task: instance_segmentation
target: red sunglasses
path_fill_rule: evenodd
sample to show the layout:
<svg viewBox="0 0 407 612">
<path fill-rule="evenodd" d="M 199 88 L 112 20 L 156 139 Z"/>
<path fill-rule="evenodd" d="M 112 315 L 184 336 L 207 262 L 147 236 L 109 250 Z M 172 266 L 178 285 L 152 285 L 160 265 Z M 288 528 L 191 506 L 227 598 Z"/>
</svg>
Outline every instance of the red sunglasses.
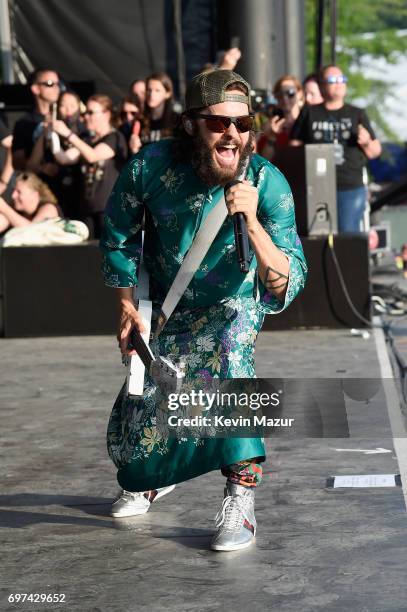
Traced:
<svg viewBox="0 0 407 612">
<path fill-rule="evenodd" d="M 207 114 L 195 113 L 193 118 L 201 118 L 205 120 L 205 124 L 208 130 L 215 133 L 223 133 L 229 128 L 231 124 L 234 124 L 237 130 L 242 133 L 247 132 L 253 128 L 254 124 L 254 115 L 252 114 L 236 117 L 217 115 L 209 115 Z"/>
</svg>

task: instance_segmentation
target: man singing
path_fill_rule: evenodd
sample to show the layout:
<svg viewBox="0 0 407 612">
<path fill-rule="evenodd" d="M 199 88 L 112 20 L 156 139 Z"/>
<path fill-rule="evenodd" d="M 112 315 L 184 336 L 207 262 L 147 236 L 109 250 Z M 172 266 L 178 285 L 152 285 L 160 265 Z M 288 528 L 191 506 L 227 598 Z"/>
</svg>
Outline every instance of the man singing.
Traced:
<svg viewBox="0 0 407 612">
<path fill-rule="evenodd" d="M 133 327 L 143 331 L 143 323 L 133 300 L 141 252 L 141 228 L 143 215 L 145 219 L 143 258 L 150 277 L 150 298 L 153 303 L 153 328 L 162 304 L 182 263 L 200 227 L 223 194 L 224 186 L 235 177 L 250 158 L 246 179 L 227 190 L 226 203 L 229 214 L 161 334 L 150 345 L 155 354 L 179 356 L 185 363 L 185 380 L 254 378 L 254 343 L 266 314 L 283 311 L 305 285 L 306 266 L 302 249 L 296 230 L 293 199 L 288 183 L 276 168 L 258 155 L 252 155 L 254 139 L 249 83 L 230 70 L 216 70 L 196 76 L 188 87 L 179 137 L 145 146 L 128 164 L 117 181 L 106 209 L 105 229 L 101 242 L 105 283 L 117 289 L 120 307 L 119 343 L 122 353 L 128 352 L 129 336 Z M 261 481 L 265 450 L 262 438 L 180 438 L 164 436 L 160 424 L 158 393 L 153 381 L 146 375 L 143 398 L 128 398 L 123 387 L 112 411 L 107 434 L 108 451 L 118 470 L 118 480 L 124 491 L 112 506 L 112 516 L 120 517 L 146 513 L 153 501 L 171 491 L 177 483 L 217 469 L 227 478 L 221 510 L 217 516 L 216 531 L 211 546 L 212 550 L 228 551 L 248 547 L 255 537 L 254 491 Z M 248 274 L 241 274 L 236 257 L 232 214 L 242 212 L 246 220 L 250 244 L 250 268 Z"/>
</svg>

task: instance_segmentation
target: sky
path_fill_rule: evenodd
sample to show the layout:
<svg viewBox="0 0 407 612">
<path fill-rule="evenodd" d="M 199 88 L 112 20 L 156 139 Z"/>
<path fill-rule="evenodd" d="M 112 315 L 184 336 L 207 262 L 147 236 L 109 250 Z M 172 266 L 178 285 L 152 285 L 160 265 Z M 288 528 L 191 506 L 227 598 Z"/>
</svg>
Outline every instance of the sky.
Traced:
<svg viewBox="0 0 407 612">
<path fill-rule="evenodd" d="M 400 139 L 407 142 L 407 55 L 400 53 L 396 64 L 389 64 L 383 59 L 372 58 L 371 56 L 365 56 L 362 61 L 362 66 L 367 77 L 380 79 L 392 83 L 392 91 L 393 95 L 388 97 L 386 101 L 386 105 L 389 109 L 389 113 L 387 116 L 387 122 Z M 354 100 L 355 105 L 366 106 L 366 102 L 361 99 Z M 403 30 L 399 34 L 406 35 L 407 31 Z"/>
</svg>

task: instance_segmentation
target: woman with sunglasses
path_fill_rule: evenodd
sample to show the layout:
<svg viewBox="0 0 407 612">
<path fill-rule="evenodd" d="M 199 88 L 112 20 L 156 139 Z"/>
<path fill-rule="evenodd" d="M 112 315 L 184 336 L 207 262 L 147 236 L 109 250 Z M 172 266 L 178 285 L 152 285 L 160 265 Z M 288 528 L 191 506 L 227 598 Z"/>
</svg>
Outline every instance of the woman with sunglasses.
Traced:
<svg viewBox="0 0 407 612">
<path fill-rule="evenodd" d="M 82 138 L 71 130 L 65 122 L 59 120 L 52 122 L 52 128 L 58 135 L 67 140 L 71 146 L 68 150 L 56 152 L 55 156 L 59 163 L 68 165 L 81 162 L 81 180 L 80 217 L 88 227 L 91 238 L 99 239 L 102 231 L 104 210 L 109 195 L 122 167 L 127 159 L 127 146 L 123 135 L 113 127 L 113 102 L 107 95 L 93 95 L 88 99 L 84 116 L 85 123 L 89 136 Z"/>
<path fill-rule="evenodd" d="M 118 128 L 125 138 L 129 149 L 129 157 L 138 152 L 142 145 L 140 135 L 142 123 L 141 108 L 140 100 L 134 93 L 123 98 L 120 107 L 119 119 L 120 123 Z"/>
<path fill-rule="evenodd" d="M 304 96 L 302 87 L 300 81 L 295 77 L 291 75 L 284 75 L 277 80 L 273 88 L 273 95 L 278 103 L 272 109 L 262 137 L 259 139 L 257 147 L 259 153 L 268 159 L 274 158 L 276 152 L 279 148 L 286 147 L 289 143 L 291 130 L 295 122 L 299 115 L 304 102 Z"/>
<path fill-rule="evenodd" d="M 141 140 L 143 145 L 151 142 L 155 142 L 165 138 L 172 137 L 174 129 L 177 123 L 178 115 L 173 108 L 173 85 L 169 76 L 164 73 L 152 73 L 146 80 L 146 98 L 144 110 L 144 123 L 141 132 Z"/>
<path fill-rule="evenodd" d="M 54 153 L 60 150 L 66 151 L 73 146 L 66 138 L 59 138 L 54 132 L 53 136 L 50 121 L 44 123 L 45 128 L 35 144 L 26 168 L 35 173 L 40 174 L 43 165 L 47 158 L 52 154 L 52 160 L 56 166 L 53 176 L 47 180 L 57 197 L 65 217 L 72 219 L 78 218 L 79 214 L 78 204 L 80 192 L 80 168 L 79 163 L 68 165 L 62 165 L 56 159 Z M 83 138 L 87 135 L 87 130 L 81 118 L 81 108 L 83 104 L 75 92 L 67 90 L 60 95 L 57 105 L 57 117 L 65 122 L 71 131 Z"/>
<path fill-rule="evenodd" d="M 48 219 L 60 217 L 61 213 L 57 203 L 57 199 L 46 183 L 33 173 L 25 172 L 17 175 L 15 185 L 11 195 L 12 205 L 9 205 L 4 199 L 0 197 L 0 235 L 14 227 L 22 227 Z"/>
</svg>

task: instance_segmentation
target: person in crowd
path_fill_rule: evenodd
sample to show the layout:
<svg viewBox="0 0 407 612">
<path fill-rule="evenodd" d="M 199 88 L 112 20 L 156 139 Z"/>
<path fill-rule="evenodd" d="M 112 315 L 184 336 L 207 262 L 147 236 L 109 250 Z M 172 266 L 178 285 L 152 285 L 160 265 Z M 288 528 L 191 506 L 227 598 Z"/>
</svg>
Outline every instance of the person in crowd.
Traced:
<svg viewBox="0 0 407 612">
<path fill-rule="evenodd" d="M 100 238 L 103 222 L 103 216 L 107 198 L 120 171 L 127 158 L 127 146 L 123 135 L 113 127 L 113 102 L 107 95 L 93 95 L 88 99 L 84 115 L 86 127 L 89 135 L 82 138 L 77 134 L 62 120 L 53 121 L 51 127 L 57 134 L 68 142 L 70 146 L 66 151 L 62 150 L 54 154 L 58 163 L 69 165 L 81 162 L 80 219 L 84 221 L 88 227 L 91 238 Z"/>
<path fill-rule="evenodd" d="M 13 133 L 12 156 L 13 165 L 14 169 L 19 171 L 25 170 L 36 140 L 40 135 L 43 129 L 43 123 L 51 118 L 53 107 L 57 103 L 60 92 L 60 77 L 56 71 L 46 68 L 41 68 L 33 72 L 30 78 L 30 87 L 34 100 L 34 105 L 31 111 L 16 122 Z M 50 150 L 42 162 L 39 174 L 47 183 L 49 177 L 55 176 L 57 169 L 52 157 Z"/>
<path fill-rule="evenodd" d="M 11 153 L 13 137 L 11 132 L 7 126 L 0 117 L 0 145 L 2 149 L 4 149 L 3 163 L 0 169 L 0 195 L 4 193 L 7 188 L 9 182 L 13 173 L 12 158 L 12 153 Z"/>
<path fill-rule="evenodd" d="M 125 137 L 129 151 L 129 156 L 131 156 L 139 151 L 142 145 L 140 137 L 142 122 L 140 99 L 134 94 L 122 98 L 120 109 L 120 122 L 119 129 Z"/>
<path fill-rule="evenodd" d="M 243 275 L 233 254 L 235 244 L 233 223 L 226 218 L 184 295 L 159 336 L 151 345 L 152 352 L 160 356 L 183 355 L 187 383 L 224 378 L 254 378 L 254 345 L 266 313 L 280 313 L 305 285 L 306 268 L 302 247 L 296 231 L 293 199 L 289 185 L 280 172 L 267 161 L 252 153 L 254 142 L 254 118 L 251 112 L 250 85 L 238 74 L 226 69 L 198 74 L 187 87 L 186 103 L 178 138 L 164 140 L 142 148 L 129 162 L 116 183 L 106 210 L 106 221 L 101 242 L 105 283 L 115 288 L 120 305 L 118 341 L 122 354 L 130 354 L 129 342 L 133 329 L 143 331 L 143 322 L 134 302 L 133 289 L 138 283 L 138 268 L 142 244 L 142 220 L 145 216 L 144 261 L 150 277 L 150 298 L 154 304 L 153 329 L 155 333 L 160 308 L 193 241 L 200 223 L 221 200 L 225 186 L 246 168 L 247 181 L 236 184 L 226 192 L 226 205 L 229 215 L 239 211 L 245 216 L 250 243 L 250 271 Z M 118 470 L 118 479 L 124 490 L 112 507 L 112 516 L 119 517 L 144 514 L 155 500 L 174 489 L 174 484 L 220 468 L 227 481 L 211 548 L 220 552 L 245 548 L 252 543 L 255 535 L 254 492 L 261 479 L 265 450 L 262 438 L 181 438 L 166 435 L 159 426 L 168 415 L 168 406 L 162 414 L 162 398 L 154 381 L 146 377 L 143 398 L 127 397 L 124 387 L 114 406 L 108 428 L 108 451 Z"/>
<path fill-rule="evenodd" d="M 213 63 L 209 62 L 204 64 L 202 68 L 202 72 L 208 72 L 217 69 L 223 69 L 234 70 L 236 66 L 242 55 L 240 49 L 237 47 L 233 47 L 221 53 L 217 63 Z"/>
<path fill-rule="evenodd" d="M 257 152 L 268 159 L 273 159 L 280 148 L 285 147 L 289 144 L 291 130 L 295 122 L 299 115 L 304 102 L 304 95 L 300 81 L 295 76 L 289 75 L 284 75 L 277 80 L 273 88 L 273 94 L 277 103 L 271 110 L 270 116 L 263 129 L 264 131 L 257 144 Z"/>
<path fill-rule="evenodd" d="M 37 140 L 27 164 L 27 169 L 35 173 L 39 173 L 48 151 L 51 151 L 52 159 L 57 165 L 57 170 L 55 174 L 48 182 L 52 187 L 65 217 L 72 219 L 78 218 L 80 212 L 78 206 L 80 191 L 80 168 L 79 163 L 68 165 L 60 165 L 55 158 L 55 153 L 61 150 L 65 151 L 73 146 L 65 138 L 55 140 L 56 134 L 52 135 L 51 125 L 49 122 Z M 75 92 L 66 89 L 59 97 L 57 107 L 57 115 L 59 119 L 63 120 L 72 132 L 83 138 L 88 133 L 81 117 L 81 100 Z"/>
<path fill-rule="evenodd" d="M 291 138 L 294 145 L 313 143 L 333 143 L 335 147 L 337 194 L 338 228 L 340 232 L 359 232 L 366 205 L 367 193 L 363 173 L 367 160 L 378 157 L 381 153 L 381 146 L 371 126 L 366 112 L 362 109 L 345 102 L 347 91 L 347 78 L 338 66 L 328 65 L 321 70 L 319 80 L 321 91 L 324 101 L 319 105 L 305 106 L 292 129 Z"/>
<path fill-rule="evenodd" d="M 11 195 L 12 206 L 7 203 L 4 199 L 0 197 L 0 235 L 9 229 L 15 227 L 22 227 L 34 223 L 61 216 L 60 210 L 57 204 L 57 199 L 47 184 L 34 174 L 29 172 L 25 172 L 17 174 L 14 188 Z"/>
<path fill-rule="evenodd" d="M 143 112 L 144 108 L 145 101 L 146 95 L 146 83 L 145 79 L 135 79 L 131 84 L 129 90 L 129 94 L 137 96 L 139 103 L 140 107 L 140 111 Z"/>
<path fill-rule="evenodd" d="M 78 94 L 71 90 L 65 90 L 60 96 L 58 100 L 57 110 L 58 112 L 58 119 L 63 120 L 72 131 L 80 136 L 85 134 L 87 130 L 83 120 L 81 116 L 85 109 L 83 104 Z"/>
<path fill-rule="evenodd" d="M 318 79 L 318 75 L 314 73 L 311 73 L 304 79 L 303 84 L 304 95 L 306 104 L 311 105 L 321 104 L 323 102 L 323 98 L 320 89 Z"/>
<path fill-rule="evenodd" d="M 220 69 L 234 70 L 236 66 L 242 55 L 240 49 L 237 47 L 233 47 L 226 50 L 223 56 L 220 60 L 218 67 Z"/>
<path fill-rule="evenodd" d="M 146 97 L 144 111 L 144 120 L 140 138 L 143 144 L 153 142 L 173 136 L 173 131 L 177 124 L 178 116 L 173 109 L 173 85 L 169 76 L 164 73 L 157 72 L 150 75 L 146 80 Z"/>
</svg>

